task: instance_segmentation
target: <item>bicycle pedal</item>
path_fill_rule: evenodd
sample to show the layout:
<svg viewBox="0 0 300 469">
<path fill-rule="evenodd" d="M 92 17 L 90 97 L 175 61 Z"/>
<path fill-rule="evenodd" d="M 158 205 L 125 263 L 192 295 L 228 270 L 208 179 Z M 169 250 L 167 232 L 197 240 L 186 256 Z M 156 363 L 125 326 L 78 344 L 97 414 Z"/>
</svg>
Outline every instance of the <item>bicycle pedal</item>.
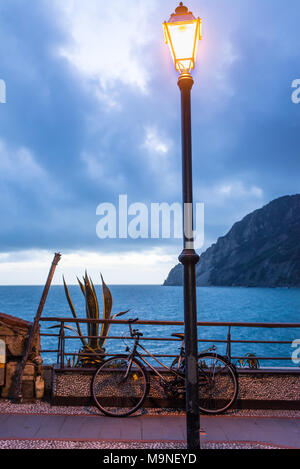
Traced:
<svg viewBox="0 0 300 469">
<path fill-rule="evenodd" d="M 198 384 L 206 384 L 207 383 L 207 379 L 203 378 L 201 379 L 200 377 L 198 382 L 200 383 Z"/>
</svg>

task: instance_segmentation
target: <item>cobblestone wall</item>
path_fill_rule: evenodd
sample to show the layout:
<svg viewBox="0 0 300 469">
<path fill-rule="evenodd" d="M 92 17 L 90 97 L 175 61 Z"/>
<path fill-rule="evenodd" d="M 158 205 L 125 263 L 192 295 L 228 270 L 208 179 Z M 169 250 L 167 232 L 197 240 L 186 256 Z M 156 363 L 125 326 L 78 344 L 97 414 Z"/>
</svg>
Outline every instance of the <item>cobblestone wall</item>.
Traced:
<svg viewBox="0 0 300 469">
<path fill-rule="evenodd" d="M 300 409 L 300 373 L 294 372 L 280 373 L 274 370 L 274 372 L 256 373 L 251 371 L 239 374 L 239 389 L 238 406 L 241 408 L 257 408 Z M 90 402 L 91 386 L 92 373 L 87 373 L 73 372 L 69 373 L 56 370 L 52 382 L 51 396 L 53 404 L 74 404 L 83 405 Z M 173 399 L 167 398 L 162 389 L 157 378 L 151 375 L 150 382 L 150 393 L 145 405 L 151 407 L 173 407 L 184 408 L 185 404 L 184 399 Z"/>
<path fill-rule="evenodd" d="M 5 341 L 6 351 L 5 378 L 5 385 L 0 387 L 0 396 L 3 398 L 14 398 L 16 372 L 21 362 L 27 339 L 32 324 L 19 318 L 0 313 L 0 338 Z M 27 400 L 31 400 L 35 398 L 35 386 L 37 375 L 41 372 L 40 339 L 39 333 L 33 344 L 32 352 L 26 365 L 23 376 L 22 385 L 22 390 L 23 398 Z"/>
</svg>

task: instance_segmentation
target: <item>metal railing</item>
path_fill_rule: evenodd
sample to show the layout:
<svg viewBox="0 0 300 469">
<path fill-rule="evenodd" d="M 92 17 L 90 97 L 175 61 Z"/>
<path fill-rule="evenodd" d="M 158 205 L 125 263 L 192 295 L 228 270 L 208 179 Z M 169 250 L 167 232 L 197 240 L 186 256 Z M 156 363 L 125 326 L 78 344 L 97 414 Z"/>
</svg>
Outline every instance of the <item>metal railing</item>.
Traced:
<svg viewBox="0 0 300 469">
<path fill-rule="evenodd" d="M 240 328 L 250 328 L 287 329 L 300 330 L 300 323 L 264 323 L 226 322 L 198 322 L 197 325 L 200 328 L 220 327 L 227 328 L 227 335 L 223 338 L 199 338 L 197 342 L 202 343 L 226 344 L 226 355 L 230 361 L 237 360 L 243 360 L 246 356 L 232 356 L 232 344 L 240 344 L 291 345 L 296 336 L 289 340 L 266 340 L 246 339 L 233 338 L 233 329 Z M 96 323 L 101 324 L 105 323 L 119 325 L 129 325 L 129 320 L 105 320 L 81 319 L 54 317 L 40 318 L 41 323 L 54 323 L 59 326 L 59 334 L 41 332 L 41 337 L 56 337 L 58 340 L 58 348 L 54 350 L 42 350 L 42 353 L 55 353 L 57 357 L 56 361 L 61 369 L 71 368 L 65 365 L 68 357 L 79 357 L 83 352 L 66 352 L 66 341 L 79 339 L 78 335 L 65 335 L 65 325 L 77 323 L 79 324 Z M 139 320 L 134 325 L 153 326 L 174 326 L 183 328 L 185 322 L 177 321 L 161 321 Z M 151 337 L 145 336 L 141 337 L 141 341 L 180 342 L 180 339 L 170 337 L 171 331 L 168 337 Z M 267 356 L 255 356 L 255 360 L 290 361 L 292 357 L 274 356 L 265 355 Z M 111 335 L 106 337 L 107 340 L 133 340 L 129 335 L 121 336 Z M 158 358 L 177 358 L 175 354 L 154 354 L 153 355 Z M 84 356 L 99 357 L 99 355 L 92 352 L 84 352 Z M 111 353 L 105 353 L 101 356 L 106 357 L 116 355 Z M 82 337 L 87 339 L 96 337 L 86 335 Z"/>
</svg>

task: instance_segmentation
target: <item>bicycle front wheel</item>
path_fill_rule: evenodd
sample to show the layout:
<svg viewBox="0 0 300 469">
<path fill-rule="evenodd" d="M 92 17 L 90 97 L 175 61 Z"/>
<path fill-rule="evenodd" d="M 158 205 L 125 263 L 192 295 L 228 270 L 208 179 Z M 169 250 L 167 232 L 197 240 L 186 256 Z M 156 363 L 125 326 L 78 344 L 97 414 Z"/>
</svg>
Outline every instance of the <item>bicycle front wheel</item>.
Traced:
<svg viewBox="0 0 300 469">
<path fill-rule="evenodd" d="M 126 417 L 137 411 L 142 406 L 149 389 L 149 385 L 144 366 L 135 359 L 129 360 L 127 356 L 120 355 L 109 359 L 102 363 L 94 375 L 92 382 L 92 395 L 96 405 L 104 414 L 114 417 Z"/>
<path fill-rule="evenodd" d="M 234 403 L 238 394 L 238 380 L 235 371 L 225 358 L 219 355 L 211 353 L 199 355 L 198 360 L 199 386 L 199 407 L 202 412 L 209 414 L 217 414 L 222 413 L 229 409 Z"/>
</svg>

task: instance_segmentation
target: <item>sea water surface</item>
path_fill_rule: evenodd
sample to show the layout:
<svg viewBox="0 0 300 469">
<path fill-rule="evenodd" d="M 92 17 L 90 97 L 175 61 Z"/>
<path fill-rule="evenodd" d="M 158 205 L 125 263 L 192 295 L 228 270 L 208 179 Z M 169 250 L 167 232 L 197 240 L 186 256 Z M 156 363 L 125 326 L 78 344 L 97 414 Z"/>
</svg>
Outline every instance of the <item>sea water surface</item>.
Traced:
<svg viewBox="0 0 300 469">
<path fill-rule="evenodd" d="M 198 321 L 266 322 L 293 323 L 300 323 L 300 289 L 276 288 L 198 287 L 197 291 Z M 181 287 L 168 287 L 148 285 L 114 285 L 110 287 L 113 297 L 113 313 L 130 309 L 129 313 L 121 319 L 138 317 L 141 320 L 158 320 L 183 321 L 183 293 Z M 33 321 L 43 290 L 43 286 L 0 286 L 0 311 L 29 321 Z M 232 344 L 232 356 L 243 356 L 248 353 L 253 353 L 258 356 L 286 357 L 290 360 L 260 360 L 260 366 L 286 366 L 299 367 L 300 365 L 292 361 L 292 354 L 295 350 L 290 343 L 285 345 L 273 344 L 246 344 Z M 231 332 L 233 340 L 252 340 L 293 341 L 300 338 L 300 329 L 254 329 L 233 327 Z M 51 286 L 42 317 L 72 317 L 65 295 L 63 286 Z M 183 327 L 167 326 L 139 326 L 145 337 L 170 337 L 172 332 L 183 332 Z M 177 354 L 179 344 L 175 342 L 148 341 L 144 343 L 151 353 Z M 198 338 L 213 340 L 227 338 L 227 327 L 198 327 Z M 85 318 L 84 298 L 78 286 L 69 286 L 70 294 L 78 316 Z M 106 352 L 124 352 L 126 345 L 131 345 L 130 340 L 106 341 Z M 42 337 L 42 350 L 56 350 L 58 344 L 57 338 Z M 110 335 L 128 336 L 128 325 L 112 325 Z M 66 352 L 76 352 L 80 346 L 80 342 L 74 339 L 66 341 Z M 43 353 L 44 364 L 56 363 L 56 353 Z M 58 330 L 48 330 L 52 324 L 41 322 L 41 332 L 57 334 Z M 224 354 L 226 349 L 225 344 L 217 344 L 219 354 Z M 96 286 L 100 305 L 102 300 L 102 286 Z M 211 343 L 199 344 L 199 350 L 209 347 Z M 85 325 L 81 326 L 85 334 Z"/>
</svg>

